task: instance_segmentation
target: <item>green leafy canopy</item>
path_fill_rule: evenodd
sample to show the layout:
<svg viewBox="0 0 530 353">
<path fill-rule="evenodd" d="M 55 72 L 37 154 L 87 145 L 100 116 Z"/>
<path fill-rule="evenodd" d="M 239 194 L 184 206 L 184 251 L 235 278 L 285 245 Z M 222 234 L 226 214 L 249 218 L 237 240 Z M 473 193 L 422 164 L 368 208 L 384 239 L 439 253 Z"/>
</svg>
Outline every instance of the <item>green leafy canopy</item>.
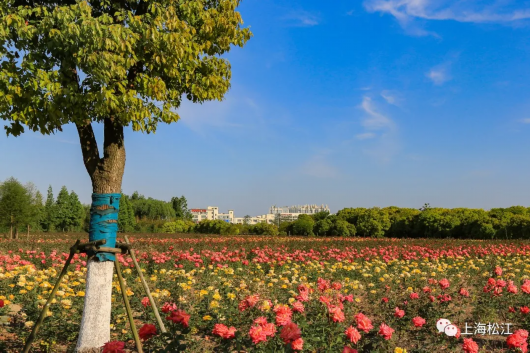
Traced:
<svg viewBox="0 0 530 353">
<path fill-rule="evenodd" d="M 174 109 L 179 107 L 184 96 L 196 103 L 223 98 L 230 85 L 231 71 L 229 61 L 220 57 L 234 45 L 242 47 L 252 34 L 248 28 L 242 28 L 243 21 L 236 9 L 241 0 L 97 0 L 85 1 L 63 0 L 2 0 L 0 6 L 0 118 L 11 123 L 5 127 L 7 133 L 16 136 L 24 132 L 24 124 L 34 131 L 49 134 L 61 129 L 63 124 L 101 122 L 109 116 L 124 126 L 132 125 L 133 131 L 154 132 L 159 122 L 171 123 L 180 119 Z"/>
</svg>

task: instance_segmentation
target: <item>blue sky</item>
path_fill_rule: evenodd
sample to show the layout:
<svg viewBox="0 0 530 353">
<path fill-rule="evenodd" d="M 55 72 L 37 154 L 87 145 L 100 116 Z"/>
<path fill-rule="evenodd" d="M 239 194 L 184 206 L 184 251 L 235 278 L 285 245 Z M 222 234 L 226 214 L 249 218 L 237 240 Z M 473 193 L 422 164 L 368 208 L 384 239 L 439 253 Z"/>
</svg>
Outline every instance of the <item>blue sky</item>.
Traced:
<svg viewBox="0 0 530 353">
<path fill-rule="evenodd" d="M 239 10 L 255 35 L 244 48 L 234 48 L 227 57 L 232 65 L 232 86 L 224 101 L 196 105 L 187 102 L 178 110 L 182 118 L 177 124 L 159 126 L 156 135 L 146 135 L 126 130 L 127 160 L 123 185 L 124 192 L 129 194 L 136 190 L 147 196 L 167 200 L 174 196 L 186 195 L 190 207 L 219 206 L 221 210 L 234 209 L 236 216 L 264 214 L 271 205 L 327 203 L 333 212 L 345 207 L 397 206 L 418 208 L 427 202 L 432 206 L 489 208 L 516 205 L 530 206 L 530 1 L 508 1 L 379 0 L 322 2 L 318 1 L 243 0 Z M 50 183 L 57 193 L 62 184 L 78 193 L 82 202 L 90 203 L 91 182 L 83 165 L 75 127 L 70 125 L 51 137 L 28 132 L 19 138 L 0 136 L 0 181 L 13 176 L 24 182 L 33 181 L 44 194 Z M 99 142 L 102 143 L 102 127 L 96 126 Z"/>
</svg>

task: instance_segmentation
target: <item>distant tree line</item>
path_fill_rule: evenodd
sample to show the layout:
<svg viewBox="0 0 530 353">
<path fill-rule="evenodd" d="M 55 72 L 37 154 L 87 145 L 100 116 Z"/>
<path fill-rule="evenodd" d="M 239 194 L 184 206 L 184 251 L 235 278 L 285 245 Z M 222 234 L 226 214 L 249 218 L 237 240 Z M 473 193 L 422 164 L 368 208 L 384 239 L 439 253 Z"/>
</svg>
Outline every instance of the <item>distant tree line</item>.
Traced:
<svg viewBox="0 0 530 353">
<path fill-rule="evenodd" d="M 312 215 L 300 215 L 296 221 L 274 224 L 260 223 L 255 225 L 241 224 L 235 225 L 218 220 L 214 221 L 204 220 L 187 228 L 179 228 L 178 231 L 168 228 L 162 230 L 170 233 L 183 232 L 210 234 L 235 234 L 318 236 L 342 236 L 412 238 L 449 238 L 472 239 L 530 239 L 530 208 L 519 206 L 515 206 L 507 208 L 495 208 L 490 210 L 461 208 L 448 209 L 442 208 L 433 208 L 426 204 L 420 209 L 392 207 L 378 208 L 345 208 L 333 215 L 326 212 L 322 212 Z"/>
<path fill-rule="evenodd" d="M 64 232 L 89 231 L 90 205 L 83 205 L 74 191 L 69 192 L 64 185 L 55 199 L 54 197 L 52 187 L 48 187 L 46 201 L 32 182 L 24 185 L 14 178 L 10 178 L 0 183 L 0 233 L 8 234 L 9 238 L 17 238 L 20 232 Z M 163 232 L 165 223 L 176 222 L 186 222 L 189 228 L 191 217 L 185 196 L 174 197 L 168 202 L 150 198 L 146 198 L 135 191 L 131 196 L 121 193 L 118 227 L 121 232 Z M 174 229 L 180 231 L 180 227 Z"/>
<path fill-rule="evenodd" d="M 432 208 L 428 203 L 419 209 L 393 207 L 377 208 L 345 208 L 334 214 L 323 212 L 311 215 L 300 215 L 297 220 L 289 222 L 280 220 L 279 224 L 260 223 L 252 225 L 247 223 L 250 217 L 246 216 L 243 224 L 232 224 L 219 220 L 204 220 L 196 224 L 192 222 L 185 196 L 173 197 L 168 201 L 147 198 L 135 191 L 132 195 L 121 194 L 118 224 L 120 232 L 231 234 L 322 236 L 346 236 L 410 238 L 511 239 L 530 239 L 530 207 L 516 206 L 505 208 L 494 208 L 490 210 L 461 208 L 448 209 L 444 208 Z M 31 182 L 24 185 L 14 178 L 10 178 L 0 184 L 0 232 L 15 238 L 23 231 L 88 231 L 90 214 L 90 206 L 81 204 L 76 193 L 63 186 L 55 199 L 51 185 L 48 189 L 46 200 Z"/>
<path fill-rule="evenodd" d="M 42 195 L 31 182 L 23 186 L 16 178 L 10 178 L 0 184 L 0 230 L 3 232 L 8 232 L 10 238 L 18 238 L 19 233 L 24 230 L 28 231 L 80 231 L 83 227 L 86 215 L 84 208 L 75 192 L 68 192 L 67 188 L 63 186 L 55 200 L 51 186 L 48 188 L 47 197 L 44 203 Z"/>
</svg>

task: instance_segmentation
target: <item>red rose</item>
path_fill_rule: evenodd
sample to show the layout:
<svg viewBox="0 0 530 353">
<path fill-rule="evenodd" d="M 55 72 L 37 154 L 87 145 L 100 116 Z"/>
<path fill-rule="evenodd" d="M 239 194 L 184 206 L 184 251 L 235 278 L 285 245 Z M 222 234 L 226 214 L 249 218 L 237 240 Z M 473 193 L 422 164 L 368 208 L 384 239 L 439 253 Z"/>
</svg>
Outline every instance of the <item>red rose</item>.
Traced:
<svg viewBox="0 0 530 353">
<path fill-rule="evenodd" d="M 280 337 L 283 341 L 286 344 L 290 343 L 300 338 L 301 336 L 301 332 L 299 328 L 296 323 L 292 322 L 289 323 L 283 326 L 282 331 L 281 329 Z"/>
<path fill-rule="evenodd" d="M 355 316 L 355 317 L 357 324 L 358 329 L 367 333 L 368 332 L 372 329 L 373 329 L 373 326 L 371 322 L 364 314 L 360 313 Z"/>
<path fill-rule="evenodd" d="M 530 308 L 526 307 L 528 306 L 524 306 L 520 308 L 521 313 L 526 314 L 530 313 Z"/>
<path fill-rule="evenodd" d="M 461 288 L 459 292 L 459 294 L 465 297 L 469 297 L 469 293 L 466 289 L 462 288 Z"/>
<path fill-rule="evenodd" d="M 266 341 L 267 339 L 267 335 L 262 326 L 252 326 L 250 329 L 249 334 L 254 344 L 258 344 L 259 342 Z"/>
<path fill-rule="evenodd" d="M 426 320 L 418 316 L 412 319 L 412 321 L 415 327 L 422 327 L 426 322 Z"/>
<path fill-rule="evenodd" d="M 515 331 L 512 335 L 508 336 L 507 340 L 507 344 L 509 348 L 515 348 L 513 349 L 519 348 L 521 349 L 523 353 L 527 353 L 527 344 L 528 332 L 525 330 L 520 330 L 522 329 Z"/>
<path fill-rule="evenodd" d="M 157 335 L 157 331 L 155 325 L 149 324 L 145 324 L 140 328 L 138 332 L 140 339 L 145 341 L 146 340 L 150 339 L 152 337 Z"/>
<path fill-rule="evenodd" d="M 469 353 L 478 353 L 479 348 L 478 347 L 477 343 L 473 341 L 474 340 L 470 338 L 466 338 L 464 339 L 463 348 L 464 352 Z"/>
<path fill-rule="evenodd" d="M 357 329 L 352 326 L 350 326 L 346 329 L 345 334 L 350 341 L 356 344 L 360 340 L 361 336 Z"/>
<path fill-rule="evenodd" d="M 344 346 L 342 353 L 357 353 L 359 352 L 355 349 L 348 347 L 349 346 Z"/>
<path fill-rule="evenodd" d="M 214 334 L 226 339 L 230 339 L 235 337 L 235 333 L 237 330 L 233 327 L 228 328 L 226 325 L 222 324 L 215 324 L 213 331 L 213 335 Z"/>
<path fill-rule="evenodd" d="M 450 285 L 449 281 L 448 280 L 444 278 L 445 279 L 440 280 L 438 283 L 442 290 L 443 289 L 447 289 Z"/>
<path fill-rule="evenodd" d="M 521 289 L 524 293 L 529 294 L 530 294 L 530 280 L 525 280 L 524 284 L 521 287 Z"/>
<path fill-rule="evenodd" d="M 301 337 L 291 342 L 291 346 L 292 350 L 303 350 L 303 344 L 304 342 L 302 338 Z"/>
<path fill-rule="evenodd" d="M 190 327 L 188 323 L 191 316 L 182 310 L 175 310 L 177 311 L 172 311 L 168 317 L 165 319 L 172 321 L 176 324 L 179 323 L 181 324 L 186 328 Z"/>
<path fill-rule="evenodd" d="M 342 322 L 345 320 L 345 316 L 343 312 L 339 307 L 333 305 L 329 307 L 329 313 L 331 314 L 333 322 Z"/>
<path fill-rule="evenodd" d="M 378 331 L 379 335 L 383 336 L 383 338 L 387 340 L 391 339 L 394 329 L 383 323 L 380 326 L 379 333 Z"/>
<path fill-rule="evenodd" d="M 497 276 L 501 276 L 503 271 L 502 272 L 502 268 L 498 266 L 496 266 L 495 271 L 494 271 Z"/>
<path fill-rule="evenodd" d="M 418 293 L 412 292 L 414 293 L 411 293 L 409 297 L 410 297 L 411 300 L 418 299 L 419 299 L 419 297 Z"/>
<path fill-rule="evenodd" d="M 402 318 L 405 314 L 404 310 L 401 310 L 397 307 L 396 306 L 394 316 L 398 318 Z"/>
<path fill-rule="evenodd" d="M 4 307 L 5 303 L 4 304 L 4 300 L 0 299 L 0 308 Z"/>
<path fill-rule="evenodd" d="M 519 291 L 518 290 L 517 286 L 513 285 L 514 284 L 509 284 L 508 287 L 508 292 L 515 294 Z"/>
<path fill-rule="evenodd" d="M 388 303 L 386 302 L 388 302 L 388 298 L 384 297 L 383 299 L 382 297 L 382 302 Z"/>
<path fill-rule="evenodd" d="M 297 301 L 292 304 L 293 310 L 295 312 L 303 313 L 305 310 L 304 306 L 301 301 Z"/>
<path fill-rule="evenodd" d="M 120 341 L 111 341 L 104 344 L 102 353 L 125 353 L 124 349 L 125 343 Z"/>
</svg>

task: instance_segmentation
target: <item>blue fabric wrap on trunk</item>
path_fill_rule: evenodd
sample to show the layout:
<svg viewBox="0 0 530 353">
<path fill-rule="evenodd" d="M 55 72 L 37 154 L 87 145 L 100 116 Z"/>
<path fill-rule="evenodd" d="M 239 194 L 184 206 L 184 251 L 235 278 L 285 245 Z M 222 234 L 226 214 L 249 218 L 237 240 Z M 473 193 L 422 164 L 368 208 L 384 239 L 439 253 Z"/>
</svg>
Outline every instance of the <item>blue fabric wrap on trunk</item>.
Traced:
<svg viewBox="0 0 530 353">
<path fill-rule="evenodd" d="M 119 203 L 121 194 L 104 194 L 92 193 L 92 203 L 90 213 L 89 241 L 94 241 L 102 239 L 106 239 L 106 243 L 103 247 L 108 247 L 115 248 L 116 242 L 116 236 L 118 229 L 118 223 Z M 109 253 L 97 253 L 96 256 L 100 261 L 115 261 L 115 254 Z"/>
</svg>

